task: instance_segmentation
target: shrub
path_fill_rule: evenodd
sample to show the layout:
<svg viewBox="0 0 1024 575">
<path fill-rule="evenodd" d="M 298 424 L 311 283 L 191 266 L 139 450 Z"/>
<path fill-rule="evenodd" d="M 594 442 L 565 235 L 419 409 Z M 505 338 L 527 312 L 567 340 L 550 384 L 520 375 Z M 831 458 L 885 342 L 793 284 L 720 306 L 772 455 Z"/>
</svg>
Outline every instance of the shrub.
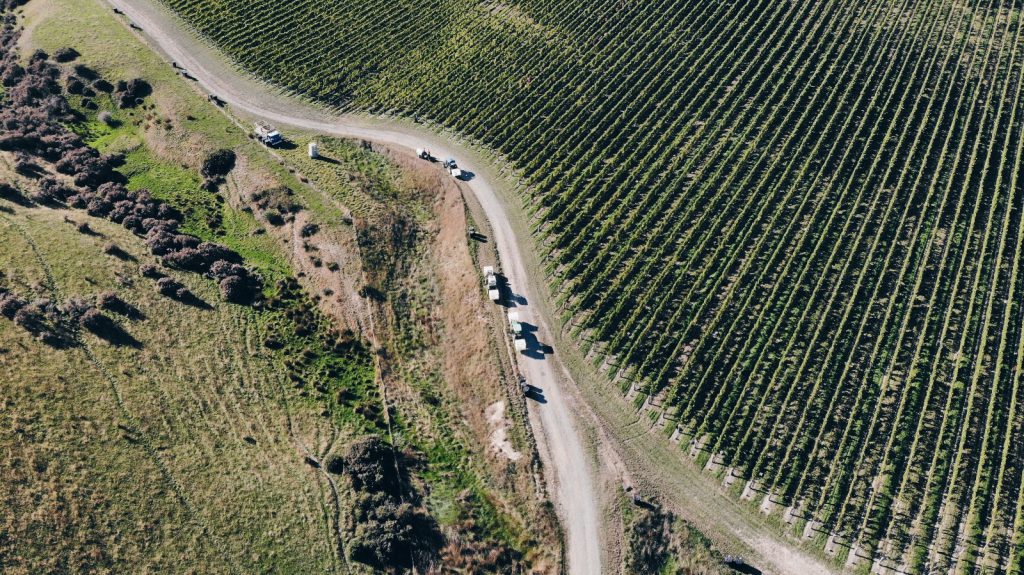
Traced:
<svg viewBox="0 0 1024 575">
<path fill-rule="evenodd" d="M 306 224 L 301 228 L 300 233 L 303 238 L 309 237 L 315 234 L 319 231 L 319 226 L 316 224 L 311 222 Z"/>
<path fill-rule="evenodd" d="M 20 310 L 27 305 L 27 301 L 13 293 L 9 292 L 0 294 L 0 314 L 9 319 L 13 319 L 18 312 Z"/>
<path fill-rule="evenodd" d="M 151 94 L 152 90 L 150 85 L 145 80 L 137 78 L 127 81 L 118 81 L 114 90 L 114 96 L 120 108 L 130 108 L 139 105 L 144 98 Z"/>
<path fill-rule="evenodd" d="M 102 293 L 97 296 L 97 304 L 100 308 L 112 311 L 115 311 L 123 306 L 125 302 L 118 297 L 116 293 L 108 291 Z"/>
<path fill-rule="evenodd" d="M 94 333 L 104 333 L 111 325 L 112 321 L 98 310 L 94 308 L 89 308 L 80 316 L 78 320 L 81 326 Z"/>
<path fill-rule="evenodd" d="M 105 125 L 109 126 L 113 125 L 113 118 L 112 114 L 108 111 L 102 111 L 97 116 L 98 120 L 105 124 Z"/>
<path fill-rule="evenodd" d="M 76 50 L 70 47 L 58 48 L 54 53 L 54 60 L 60 63 L 65 63 L 70 62 L 78 58 L 80 55 Z"/>
<path fill-rule="evenodd" d="M 92 83 L 92 86 L 96 91 L 104 93 L 110 93 L 114 91 L 114 87 L 111 83 L 104 79 L 101 78 L 96 80 Z"/>
<path fill-rule="evenodd" d="M 201 169 L 201 174 L 207 178 L 214 178 L 226 176 L 235 166 L 236 158 L 235 152 L 229 149 L 218 149 L 207 156 L 204 160 Z"/>
<path fill-rule="evenodd" d="M 30 195 L 33 200 L 40 203 L 60 203 L 65 201 L 73 194 L 74 190 L 64 185 L 54 177 L 44 177 L 38 181 L 36 188 Z"/>
<path fill-rule="evenodd" d="M 280 226 L 284 224 L 284 220 L 280 212 L 274 209 L 266 211 L 264 215 L 266 219 L 271 225 L 276 226 Z"/>
<path fill-rule="evenodd" d="M 159 269 L 158 267 L 152 264 L 142 264 L 139 269 L 139 273 L 144 277 L 155 279 L 163 277 L 163 273 Z"/>
<path fill-rule="evenodd" d="M 400 494 L 401 482 L 395 463 L 395 454 L 392 447 L 378 436 L 367 436 L 356 441 L 350 446 L 344 458 L 345 470 L 355 489 L 364 491 L 381 492 L 396 495 Z"/>
<path fill-rule="evenodd" d="M 170 297 L 176 296 L 179 290 L 185 288 L 182 284 L 174 279 L 169 277 L 160 277 L 156 283 L 157 291 L 161 294 Z"/>
<path fill-rule="evenodd" d="M 60 308 L 61 312 L 68 321 L 77 322 L 86 315 L 89 311 L 94 309 L 92 304 L 81 298 L 71 298 L 64 303 Z"/>
<path fill-rule="evenodd" d="M 65 88 L 66 86 L 66 91 L 70 94 L 78 95 L 82 95 L 85 89 L 85 85 L 80 78 L 73 76 L 69 76 L 66 81 Z"/>
<path fill-rule="evenodd" d="M 255 296 L 255 290 L 250 279 L 246 277 L 238 275 L 230 275 L 220 280 L 219 287 L 222 297 L 229 302 L 241 304 L 248 304 L 252 302 Z"/>
</svg>

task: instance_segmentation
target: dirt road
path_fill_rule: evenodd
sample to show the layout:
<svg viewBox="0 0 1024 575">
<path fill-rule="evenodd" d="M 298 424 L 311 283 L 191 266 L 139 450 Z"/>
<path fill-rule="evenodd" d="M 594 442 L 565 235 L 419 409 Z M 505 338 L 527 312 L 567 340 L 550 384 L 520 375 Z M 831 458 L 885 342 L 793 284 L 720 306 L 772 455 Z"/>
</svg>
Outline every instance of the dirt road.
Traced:
<svg viewBox="0 0 1024 575">
<path fill-rule="evenodd" d="M 531 282 L 523 249 L 532 249 L 532 241 L 517 238 L 517 227 L 507 214 L 520 212 L 510 194 L 500 193 L 494 168 L 478 150 L 409 123 L 352 115 L 337 115 L 298 100 L 233 68 L 222 55 L 207 44 L 155 0 L 105 0 L 142 29 L 141 36 L 156 50 L 189 72 L 205 90 L 222 98 L 235 112 L 281 125 L 338 136 L 380 142 L 398 149 L 429 148 L 436 157 L 454 156 L 474 177 L 463 184 L 479 201 L 489 220 L 502 264 L 501 272 L 508 279 L 512 299 L 536 344 L 555 341 L 532 292 L 538 282 Z M 519 367 L 530 383 L 541 390 L 530 404 L 530 416 L 545 467 L 549 488 L 565 530 L 569 573 L 591 575 L 617 571 L 618 565 L 602 565 L 604 528 L 598 493 L 600 484 L 595 459 L 598 449 L 586 442 L 582 430 L 594 420 L 578 389 L 556 357 L 543 354 L 534 348 L 519 357 Z M 836 571 L 795 546 L 770 525 L 745 510 L 715 486 L 714 481 L 677 458 L 663 438 L 623 439 L 625 425 L 603 420 L 602 429 L 614 436 L 603 445 L 613 444 L 665 486 L 664 495 L 691 512 L 689 518 L 709 526 L 740 551 L 757 560 L 766 573 L 795 574 L 828 574 Z M 596 412 L 607 413 L 618 406 L 597 406 Z"/>
<path fill-rule="evenodd" d="M 538 341 L 545 341 L 547 329 L 527 303 L 535 297 L 530 293 L 519 244 L 505 214 L 505 209 L 488 180 L 454 147 L 435 135 L 392 128 L 371 119 L 332 116 L 321 110 L 275 92 L 267 86 L 245 77 L 228 66 L 222 58 L 184 29 L 178 21 L 162 7 L 150 1 L 109 0 L 111 4 L 124 12 L 129 19 L 142 28 L 142 35 L 170 59 L 185 69 L 208 91 L 216 94 L 235 110 L 283 126 L 291 126 L 338 136 L 382 142 L 394 147 L 410 149 L 429 148 L 436 157 L 454 156 L 460 160 L 460 167 L 476 175 L 464 184 L 473 192 L 488 216 L 502 263 L 501 271 L 508 281 L 514 305 L 519 308 L 523 321 L 537 328 L 533 333 Z M 594 466 L 579 432 L 571 397 L 563 391 L 552 362 L 539 352 L 519 356 L 520 369 L 530 383 L 538 388 L 538 401 L 530 402 L 532 419 L 541 436 L 537 438 L 545 468 L 550 475 L 547 480 L 567 537 L 567 556 L 570 574 L 601 574 L 601 518 L 594 483 Z"/>
</svg>

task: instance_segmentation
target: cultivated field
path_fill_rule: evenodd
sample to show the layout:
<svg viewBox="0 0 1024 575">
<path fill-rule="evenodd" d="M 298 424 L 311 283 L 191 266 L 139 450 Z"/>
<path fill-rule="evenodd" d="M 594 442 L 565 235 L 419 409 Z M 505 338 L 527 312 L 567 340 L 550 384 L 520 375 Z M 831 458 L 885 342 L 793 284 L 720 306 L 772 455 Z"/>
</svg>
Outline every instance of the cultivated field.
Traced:
<svg viewBox="0 0 1024 575">
<path fill-rule="evenodd" d="M 1022 326 L 1021 123 L 1021 10 L 1018 2 L 929 0 L 785 2 L 653 2 L 521 0 L 514 2 L 241 1 L 163 0 L 245 67 L 286 88 L 341 108 L 405 114 L 454 128 L 507 155 L 525 176 L 525 191 L 563 318 L 599 365 L 700 464 L 731 479 L 735 492 L 858 569 L 882 565 L 911 572 L 1024 572 L 1024 392 L 1021 388 Z"/>
</svg>

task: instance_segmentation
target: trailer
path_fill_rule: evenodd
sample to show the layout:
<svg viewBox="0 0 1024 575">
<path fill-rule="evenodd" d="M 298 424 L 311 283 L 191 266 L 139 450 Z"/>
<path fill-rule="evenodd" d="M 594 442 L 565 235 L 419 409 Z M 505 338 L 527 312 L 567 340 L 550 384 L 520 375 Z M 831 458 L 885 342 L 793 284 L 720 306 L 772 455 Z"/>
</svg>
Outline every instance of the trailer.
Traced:
<svg viewBox="0 0 1024 575">
<path fill-rule="evenodd" d="M 309 158 L 314 159 L 319 159 L 319 153 L 318 144 L 315 142 L 310 142 L 308 145 L 308 154 Z"/>
<path fill-rule="evenodd" d="M 273 147 L 281 144 L 284 140 L 280 132 L 275 129 L 271 126 L 262 122 L 258 122 L 254 124 L 255 130 L 254 132 L 255 136 L 260 142 L 269 147 Z"/>
<path fill-rule="evenodd" d="M 462 180 L 464 174 L 462 170 L 457 168 L 452 168 L 449 173 L 450 173 L 453 178 L 460 180 Z"/>
</svg>

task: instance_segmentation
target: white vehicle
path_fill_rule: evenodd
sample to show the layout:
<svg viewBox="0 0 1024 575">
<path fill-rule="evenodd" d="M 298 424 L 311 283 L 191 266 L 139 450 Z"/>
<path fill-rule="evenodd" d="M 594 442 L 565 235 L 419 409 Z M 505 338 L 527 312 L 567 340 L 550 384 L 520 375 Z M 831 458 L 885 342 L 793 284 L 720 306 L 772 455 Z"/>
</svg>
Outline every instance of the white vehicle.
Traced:
<svg viewBox="0 0 1024 575">
<path fill-rule="evenodd" d="M 497 278 L 493 266 L 486 266 L 482 269 L 484 276 L 489 298 L 494 302 L 500 301 L 500 291 L 497 282 Z"/>
<path fill-rule="evenodd" d="M 513 341 L 515 350 L 520 352 L 527 351 L 527 343 L 525 338 L 521 336 L 516 336 Z"/>
<path fill-rule="evenodd" d="M 510 329 L 515 336 L 522 336 L 523 332 L 523 328 L 518 311 L 509 311 L 507 315 L 510 326 Z"/>
<path fill-rule="evenodd" d="M 255 125 L 255 136 L 260 142 L 269 147 L 275 146 L 283 142 L 283 138 L 279 131 L 278 131 L 269 125 L 258 121 Z"/>
</svg>

